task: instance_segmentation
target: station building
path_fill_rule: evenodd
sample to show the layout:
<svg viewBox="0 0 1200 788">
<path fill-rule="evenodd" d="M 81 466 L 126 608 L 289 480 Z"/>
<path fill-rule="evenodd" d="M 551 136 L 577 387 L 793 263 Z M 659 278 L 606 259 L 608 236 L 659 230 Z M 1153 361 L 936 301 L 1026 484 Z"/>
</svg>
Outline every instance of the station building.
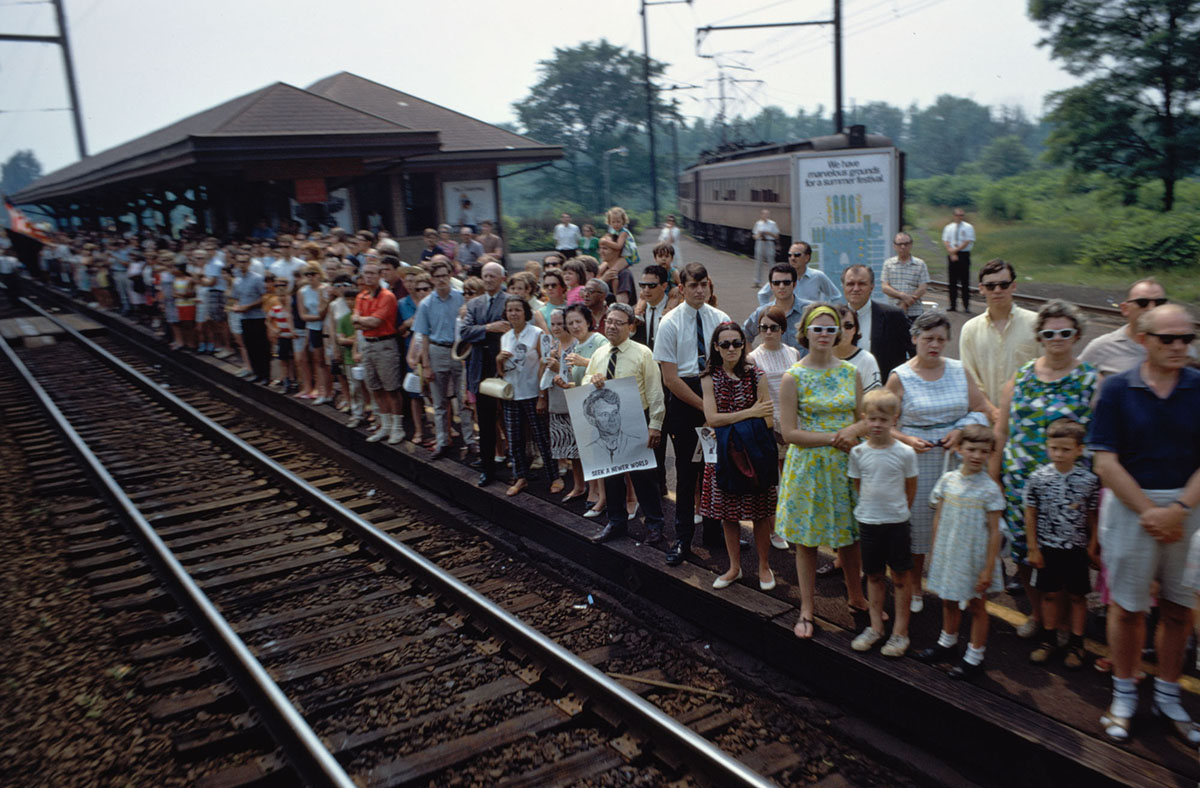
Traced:
<svg viewBox="0 0 1200 788">
<path fill-rule="evenodd" d="M 217 236 L 248 235 L 265 220 L 269 227 L 291 219 L 310 229 L 318 225 L 386 229 L 406 247 L 418 245 L 422 229 L 440 224 L 474 224 L 501 216 L 500 166 L 546 163 L 564 156 L 561 147 L 547 145 L 344 71 L 301 88 L 278 82 L 203 111 L 46 175 L 11 197 L 14 202 L 53 218 L 60 227 L 100 228 L 118 220 L 172 231 L 186 222 Z"/>
</svg>

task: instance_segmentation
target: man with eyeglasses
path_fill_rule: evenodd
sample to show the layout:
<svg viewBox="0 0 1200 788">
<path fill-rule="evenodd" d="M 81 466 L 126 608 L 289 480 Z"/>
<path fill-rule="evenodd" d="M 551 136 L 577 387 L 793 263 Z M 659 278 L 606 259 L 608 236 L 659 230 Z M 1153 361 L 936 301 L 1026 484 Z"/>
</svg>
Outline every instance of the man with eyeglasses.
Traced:
<svg viewBox="0 0 1200 788">
<path fill-rule="evenodd" d="M 842 275 L 842 284 L 847 305 L 856 312 L 859 336 L 857 346 L 873 355 L 878 365 L 881 382 L 886 382 L 891 371 L 915 353 L 907 319 L 900 308 L 871 298 L 874 287 L 874 272 L 868 265 L 856 264 L 844 268 Z"/>
<path fill-rule="evenodd" d="M 463 365 L 452 357 L 456 319 L 465 301 L 462 293 L 454 290 L 450 287 L 451 267 L 447 261 L 441 260 L 431 265 L 430 270 L 434 292 L 420 301 L 411 327 L 415 338 L 408 356 L 409 368 L 415 368 L 418 362 L 422 365 L 425 380 L 429 383 L 434 404 L 436 443 L 431 459 L 435 460 L 446 456 L 450 448 L 451 424 L 454 410 L 460 410 L 457 395 L 462 377 Z M 461 423 L 461 431 L 468 446 L 473 442 L 473 425 Z"/>
<path fill-rule="evenodd" d="M 893 304 L 903 310 L 909 322 L 923 313 L 924 307 L 921 299 L 925 294 L 930 280 L 925 262 L 911 254 L 913 243 L 912 237 L 908 233 L 900 232 L 894 237 L 893 244 L 896 254 L 884 261 L 882 269 L 881 286 L 883 293 L 891 298 Z"/>
<path fill-rule="evenodd" d="M 1193 320 L 1183 306 L 1168 304 L 1149 309 L 1138 317 L 1135 338 L 1146 350 L 1146 360 L 1130 369 L 1112 376 L 1103 383 L 1090 426 L 1087 445 L 1094 453 L 1094 469 L 1110 493 L 1101 504 L 1099 536 L 1110 598 L 1107 628 L 1113 679 L 1113 701 L 1100 720 L 1105 734 L 1117 743 L 1127 741 L 1138 704 L 1137 671 L 1145 638 L 1145 616 L 1152 604 L 1151 585 L 1158 580 L 1157 675 L 1154 684 L 1154 708 L 1191 747 L 1200 744 L 1200 731 L 1181 704 L 1179 684 L 1196 596 L 1194 570 L 1188 570 L 1189 545 L 1200 526 L 1200 393 L 1200 371 L 1189 368 L 1188 348 L 1196 338 Z"/>
<path fill-rule="evenodd" d="M 634 339 L 653 350 L 657 339 L 659 326 L 667 306 L 666 285 L 669 275 L 665 268 L 656 264 L 651 264 L 644 267 L 638 284 L 639 298 L 634 310 L 637 322 Z"/>
<path fill-rule="evenodd" d="M 661 365 L 664 385 L 672 394 L 665 424 L 670 435 L 675 456 L 676 485 L 675 518 L 676 540 L 667 554 L 666 563 L 672 566 L 679 565 L 689 555 L 695 532 L 695 490 L 702 466 L 692 461 L 698 440 L 696 429 L 705 423 L 700 376 L 705 367 L 713 333 L 718 325 L 729 320 L 728 314 L 707 303 L 712 291 L 707 268 L 694 261 L 684 266 L 679 275 L 685 302 L 671 310 L 660 323 L 653 359 Z M 717 521 L 705 520 L 704 543 L 719 547 L 723 542 L 723 532 Z"/>
<path fill-rule="evenodd" d="M 795 295 L 805 301 L 814 301 L 835 302 L 842 297 L 840 290 L 824 272 L 808 267 L 812 257 L 812 248 L 808 243 L 800 241 L 792 244 L 788 252 L 788 262 L 796 271 Z M 769 280 L 758 292 L 759 305 L 767 304 L 774 300 L 774 294 Z"/>
<path fill-rule="evenodd" d="M 1146 359 L 1146 347 L 1137 341 L 1137 322 L 1141 315 L 1168 302 L 1164 287 L 1153 276 L 1134 282 L 1129 289 L 1126 298 L 1119 306 L 1126 325 L 1091 340 L 1078 358 L 1095 366 L 1103 377 L 1123 372 L 1136 366 Z M 1196 357 L 1195 347 L 1188 347 L 1192 358 Z"/>
<path fill-rule="evenodd" d="M 988 305 L 985 312 L 970 319 L 963 326 L 960 337 L 960 357 L 964 368 L 973 376 L 986 398 L 985 409 L 993 425 L 999 420 L 1000 412 L 994 403 L 1000 401 L 1005 385 L 1021 366 L 1040 355 L 1035 333 L 1037 319 L 1036 312 L 1014 305 L 1013 298 L 1016 288 L 1015 268 L 1005 260 L 996 257 L 979 270 L 980 289 Z"/>
<path fill-rule="evenodd" d="M 945 226 L 942 235 L 942 241 L 947 252 L 949 292 L 949 311 L 956 311 L 957 291 L 961 291 L 964 312 L 969 313 L 969 273 L 971 254 L 976 237 L 974 227 L 965 221 L 965 211 L 961 208 L 954 208 L 953 221 Z"/>
<path fill-rule="evenodd" d="M 633 307 L 626 304 L 615 303 L 609 306 L 604 323 L 604 333 L 608 343 L 595 351 L 590 360 L 584 378 L 602 390 L 605 380 L 629 377 L 637 379 L 644 414 L 648 421 L 649 432 L 648 447 L 655 450 L 661 443 L 661 432 L 666 413 L 660 370 L 650 349 L 632 339 L 636 320 Z M 629 473 L 647 528 L 647 544 L 656 544 L 662 540 L 664 523 L 659 488 L 654 470 L 644 469 Z M 597 538 L 598 542 L 626 533 L 628 518 L 626 509 L 621 503 L 625 498 L 625 473 L 603 478 L 607 500 L 614 503 L 608 507 L 609 522 Z"/>
<path fill-rule="evenodd" d="M 797 273 L 793 266 L 785 263 L 772 266 L 768 273 L 768 283 L 774 295 L 774 300 L 758 307 L 744 323 L 743 328 L 749 343 L 753 343 L 760 330 L 761 317 L 773 306 L 778 306 L 788 318 L 782 337 L 783 343 L 798 350 L 802 358 L 808 351 L 800 346 L 797 335 L 797 328 L 802 318 L 804 310 L 811 302 L 795 296 L 795 290 Z M 770 323 L 769 330 L 775 330 L 779 327 Z"/>
</svg>

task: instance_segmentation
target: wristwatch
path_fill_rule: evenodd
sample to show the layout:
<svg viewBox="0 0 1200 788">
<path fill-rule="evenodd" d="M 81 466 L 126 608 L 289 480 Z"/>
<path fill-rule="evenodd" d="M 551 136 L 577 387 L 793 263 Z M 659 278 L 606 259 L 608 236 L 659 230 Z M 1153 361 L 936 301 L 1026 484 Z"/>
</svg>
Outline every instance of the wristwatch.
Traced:
<svg viewBox="0 0 1200 788">
<path fill-rule="evenodd" d="M 1178 505 L 1189 515 L 1192 511 L 1192 507 L 1188 505 L 1179 499 L 1175 499 L 1170 503 Z"/>
</svg>

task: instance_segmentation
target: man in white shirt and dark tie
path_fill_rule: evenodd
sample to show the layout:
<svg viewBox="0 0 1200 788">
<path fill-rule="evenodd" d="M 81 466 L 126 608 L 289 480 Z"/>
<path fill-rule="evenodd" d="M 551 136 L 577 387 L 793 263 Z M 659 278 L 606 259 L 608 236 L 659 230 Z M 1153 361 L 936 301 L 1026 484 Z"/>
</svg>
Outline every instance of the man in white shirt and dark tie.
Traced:
<svg viewBox="0 0 1200 788">
<path fill-rule="evenodd" d="M 970 262 L 973 245 L 976 239 L 974 227 L 965 221 L 965 211 L 961 208 L 955 208 L 952 222 L 946 225 L 942 234 L 942 241 L 947 251 L 949 292 L 949 311 L 956 311 L 957 289 L 961 289 L 964 312 L 969 314 Z"/>
<path fill-rule="evenodd" d="M 637 323 L 634 340 L 645 345 L 653 352 L 659 333 L 660 325 L 668 306 L 666 287 L 669 276 L 667 269 L 660 265 L 652 264 L 644 267 L 639 283 L 639 299 L 635 308 Z M 666 440 L 662 440 L 654 447 L 658 465 L 654 471 L 661 495 L 665 496 L 667 491 L 665 460 Z M 664 389 L 666 401 L 670 402 L 670 392 Z"/>
<path fill-rule="evenodd" d="M 685 301 L 659 321 L 653 359 L 661 364 L 664 386 L 673 394 L 667 410 L 666 428 L 671 437 L 675 458 L 676 480 L 675 519 L 676 539 L 666 557 L 668 565 L 679 565 L 689 553 L 695 530 L 695 489 L 702 466 L 692 461 L 698 439 L 696 431 L 705 421 L 699 376 L 707 364 L 713 333 L 718 325 L 731 319 L 727 314 L 707 303 L 711 295 L 711 280 L 703 264 L 693 262 L 684 266 L 679 277 Z M 706 528 L 719 545 L 724 536 L 714 521 L 711 528 Z"/>
</svg>

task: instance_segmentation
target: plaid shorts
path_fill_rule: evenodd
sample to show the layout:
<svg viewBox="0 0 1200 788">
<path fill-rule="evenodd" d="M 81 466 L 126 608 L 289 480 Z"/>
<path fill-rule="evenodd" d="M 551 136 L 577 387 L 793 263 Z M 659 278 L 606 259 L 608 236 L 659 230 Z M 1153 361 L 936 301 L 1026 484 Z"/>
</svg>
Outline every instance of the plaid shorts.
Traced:
<svg viewBox="0 0 1200 788">
<path fill-rule="evenodd" d="M 206 320 L 212 322 L 222 322 L 226 320 L 225 309 L 225 303 L 226 295 L 225 291 L 213 288 L 209 288 L 206 294 L 207 304 L 207 313 Z"/>
</svg>

